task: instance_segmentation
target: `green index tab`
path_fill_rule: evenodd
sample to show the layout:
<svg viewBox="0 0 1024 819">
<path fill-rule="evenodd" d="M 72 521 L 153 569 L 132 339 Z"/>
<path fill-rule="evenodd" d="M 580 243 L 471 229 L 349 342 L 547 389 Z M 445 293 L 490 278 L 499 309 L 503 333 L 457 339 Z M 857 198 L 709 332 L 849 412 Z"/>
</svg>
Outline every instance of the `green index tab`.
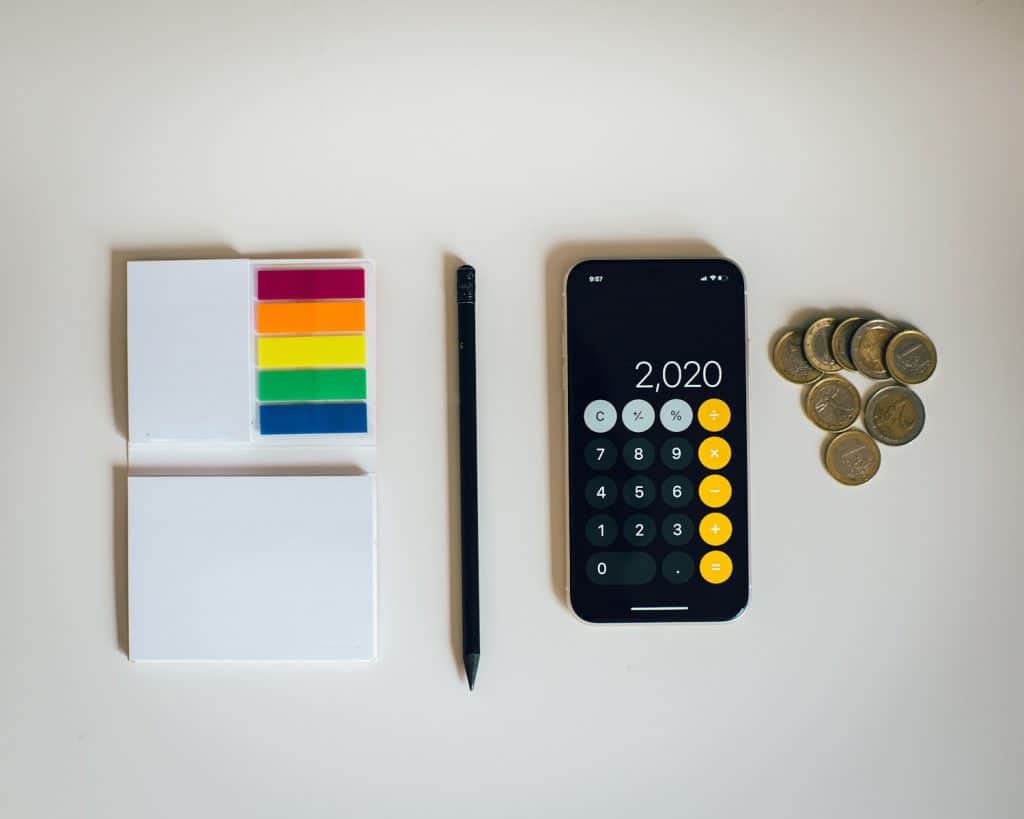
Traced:
<svg viewBox="0 0 1024 819">
<path fill-rule="evenodd" d="M 258 399 L 263 402 L 288 401 L 366 400 L 366 369 L 303 369 L 301 370 L 263 370 L 258 373 Z"/>
</svg>

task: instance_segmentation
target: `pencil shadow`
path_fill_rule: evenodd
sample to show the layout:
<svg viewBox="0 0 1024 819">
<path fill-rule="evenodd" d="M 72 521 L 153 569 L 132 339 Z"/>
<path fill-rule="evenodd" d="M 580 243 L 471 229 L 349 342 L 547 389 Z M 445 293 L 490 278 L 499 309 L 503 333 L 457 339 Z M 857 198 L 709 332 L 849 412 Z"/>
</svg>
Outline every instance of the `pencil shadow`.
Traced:
<svg viewBox="0 0 1024 819">
<path fill-rule="evenodd" d="M 549 496 L 551 500 L 550 537 L 551 583 L 554 594 L 568 605 L 566 524 L 567 520 L 565 458 L 565 408 L 562 384 L 563 287 L 566 275 L 575 264 L 587 259 L 607 259 L 630 258 L 647 259 L 670 258 L 717 258 L 722 256 L 710 243 L 693 239 L 665 239 L 661 240 L 577 241 L 558 244 L 547 254 L 544 274 L 547 345 Z"/>
<path fill-rule="evenodd" d="M 449 601 L 451 646 L 456 669 L 462 671 L 461 570 L 460 478 L 458 465 L 459 427 L 458 407 L 459 399 L 457 342 L 458 336 L 455 297 L 455 277 L 457 268 L 465 262 L 451 252 L 444 252 L 442 259 L 443 286 L 439 288 L 444 300 L 445 331 L 443 338 L 446 367 L 448 479 L 449 545 Z"/>
<path fill-rule="evenodd" d="M 134 247 L 115 247 L 110 252 L 109 314 L 109 358 L 111 409 L 115 427 L 127 443 L 128 431 L 127 334 L 127 263 L 131 261 L 158 260 L 223 259 L 244 257 L 234 247 L 221 243 L 185 245 L 153 245 Z M 114 531 L 113 556 L 115 587 L 115 617 L 118 646 L 123 653 L 128 654 L 128 580 L 127 491 L 128 466 L 121 464 L 113 465 L 113 501 Z M 348 248 L 329 248 L 310 250 L 245 254 L 245 258 L 274 258 L 287 259 L 310 258 L 346 258 L 359 257 L 361 252 Z M 157 474 L 160 470 L 148 470 L 150 474 Z M 312 470 L 302 469 L 304 475 Z"/>
</svg>

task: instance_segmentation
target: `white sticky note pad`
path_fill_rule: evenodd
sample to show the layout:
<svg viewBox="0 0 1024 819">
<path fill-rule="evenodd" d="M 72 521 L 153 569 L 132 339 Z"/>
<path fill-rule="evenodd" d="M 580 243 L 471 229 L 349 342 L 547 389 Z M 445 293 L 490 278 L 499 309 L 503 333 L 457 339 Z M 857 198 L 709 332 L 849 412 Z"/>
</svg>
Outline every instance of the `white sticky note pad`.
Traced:
<svg viewBox="0 0 1024 819">
<path fill-rule="evenodd" d="M 129 441 L 135 443 L 196 440 L 249 441 L 251 430 L 251 273 L 248 259 L 128 262 L 127 274 L 127 306 L 129 418 Z"/>
<path fill-rule="evenodd" d="M 129 656 L 135 660 L 371 660 L 376 654 L 376 551 L 374 480 L 372 476 L 234 476 L 218 477 L 194 476 L 129 476 Z"/>
</svg>

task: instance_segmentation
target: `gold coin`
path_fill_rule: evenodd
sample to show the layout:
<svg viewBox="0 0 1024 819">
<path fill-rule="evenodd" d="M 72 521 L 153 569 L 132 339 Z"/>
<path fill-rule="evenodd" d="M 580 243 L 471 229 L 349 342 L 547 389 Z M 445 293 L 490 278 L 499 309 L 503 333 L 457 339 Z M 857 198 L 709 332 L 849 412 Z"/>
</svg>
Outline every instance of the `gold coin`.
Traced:
<svg viewBox="0 0 1024 819">
<path fill-rule="evenodd" d="M 849 317 L 839 322 L 834 329 L 831 342 L 831 347 L 835 360 L 848 370 L 855 371 L 856 367 L 850 355 L 850 341 L 855 331 L 865 320 L 860 317 Z"/>
<path fill-rule="evenodd" d="M 803 344 L 804 354 L 811 365 L 822 372 L 839 372 L 843 366 L 837 362 L 832 354 L 831 343 L 836 320 L 830 317 L 817 319 L 804 333 Z"/>
<path fill-rule="evenodd" d="M 935 370 L 937 359 L 936 349 L 928 336 L 918 330 L 905 330 L 894 335 L 885 349 L 885 362 L 894 379 L 905 384 L 918 384 L 928 379 Z"/>
<path fill-rule="evenodd" d="M 803 384 L 810 383 L 821 377 L 822 373 L 809 364 L 803 352 L 802 335 L 796 330 L 789 330 L 782 335 L 774 347 L 772 359 L 776 369 L 782 377 L 794 383 Z"/>
<path fill-rule="evenodd" d="M 885 351 L 890 339 L 899 332 L 899 328 L 890 321 L 883 319 L 875 319 L 864 322 L 853 334 L 850 345 L 851 358 L 857 370 L 866 376 L 875 379 L 884 379 L 890 377 L 885 362 Z"/>
<path fill-rule="evenodd" d="M 847 428 L 858 418 L 861 405 L 859 393 L 852 383 L 839 376 L 828 376 L 816 382 L 808 391 L 805 407 L 808 416 L 816 425 L 825 430 L 836 432 Z"/>
<path fill-rule="evenodd" d="M 893 446 L 904 445 L 915 439 L 923 429 L 925 418 L 925 410 L 921 399 L 909 388 L 902 386 L 888 386 L 877 391 L 868 401 L 865 408 L 864 421 L 865 427 L 874 438 L 883 443 Z"/>
<path fill-rule="evenodd" d="M 849 429 L 836 436 L 829 444 L 826 450 L 825 462 L 828 472 L 839 482 L 850 486 L 862 484 L 871 479 L 878 471 L 880 464 L 880 451 L 874 440 L 861 430 Z"/>
</svg>

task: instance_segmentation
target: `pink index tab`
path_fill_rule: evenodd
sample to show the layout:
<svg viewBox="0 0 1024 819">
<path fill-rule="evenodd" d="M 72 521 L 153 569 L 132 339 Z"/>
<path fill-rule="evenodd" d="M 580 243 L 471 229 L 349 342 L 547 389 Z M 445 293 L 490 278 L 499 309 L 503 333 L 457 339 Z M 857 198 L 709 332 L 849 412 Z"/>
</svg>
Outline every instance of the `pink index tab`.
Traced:
<svg viewBox="0 0 1024 819">
<path fill-rule="evenodd" d="M 321 268 L 275 268 L 259 269 L 257 273 L 257 299 L 262 300 L 349 299 L 361 299 L 365 297 L 365 270 L 361 267 L 325 267 Z"/>
</svg>

